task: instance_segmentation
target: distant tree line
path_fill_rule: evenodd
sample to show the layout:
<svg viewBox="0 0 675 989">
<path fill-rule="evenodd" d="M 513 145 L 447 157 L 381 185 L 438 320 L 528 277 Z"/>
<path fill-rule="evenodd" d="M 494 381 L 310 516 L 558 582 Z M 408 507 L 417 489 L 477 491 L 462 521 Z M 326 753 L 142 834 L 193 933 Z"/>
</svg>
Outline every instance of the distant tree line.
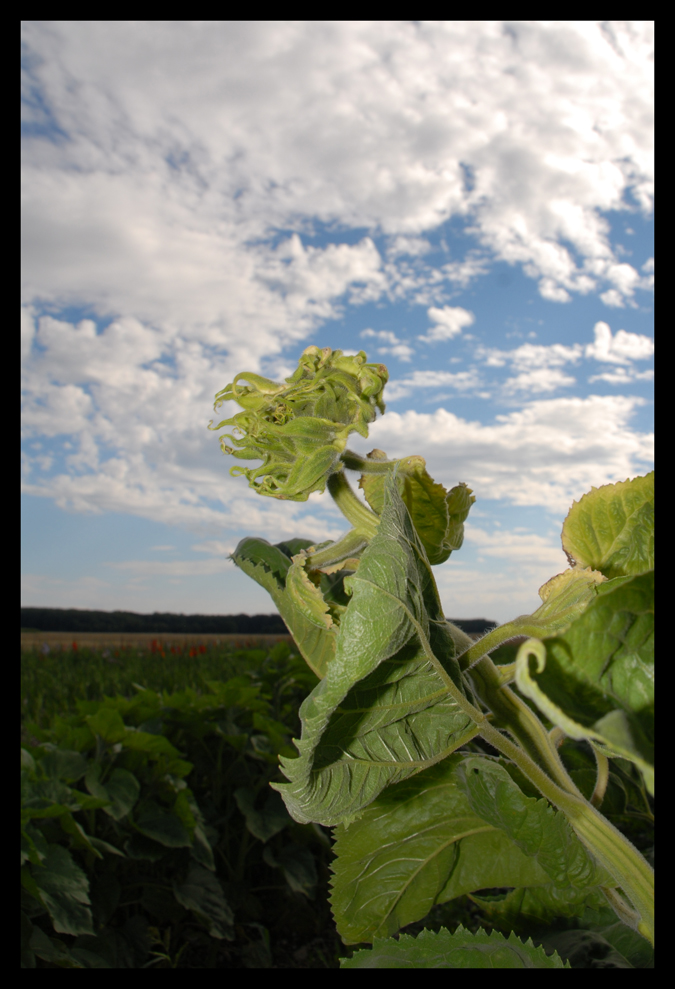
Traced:
<svg viewBox="0 0 675 989">
<path fill-rule="evenodd" d="M 121 611 L 111 612 L 73 609 L 39 608 L 21 608 L 21 628 L 47 632 L 80 632 L 141 633 L 164 634 L 168 633 L 187 634 L 287 634 L 287 629 L 279 614 L 247 615 L 190 615 L 166 613 L 141 614 Z M 498 624 L 483 619 L 449 619 L 467 633 L 481 634 Z"/>
<path fill-rule="evenodd" d="M 21 608 L 21 628 L 48 632 L 83 632 L 176 634 L 287 634 L 288 630 L 279 614 L 255 615 L 190 615 L 165 613 L 141 614 L 121 611 L 112 612 L 72 609 L 38 608 Z"/>
</svg>

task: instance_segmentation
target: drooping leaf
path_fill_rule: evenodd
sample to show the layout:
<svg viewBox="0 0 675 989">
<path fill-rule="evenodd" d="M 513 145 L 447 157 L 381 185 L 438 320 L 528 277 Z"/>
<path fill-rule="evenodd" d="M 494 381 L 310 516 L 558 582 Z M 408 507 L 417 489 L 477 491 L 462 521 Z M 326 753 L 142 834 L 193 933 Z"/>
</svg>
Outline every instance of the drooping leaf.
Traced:
<svg viewBox="0 0 675 989">
<path fill-rule="evenodd" d="M 463 543 L 464 529 L 463 524 L 475 499 L 470 488 L 461 482 L 448 492 L 442 484 L 435 482 L 427 472 L 424 458 L 417 456 L 409 456 L 397 462 L 397 480 L 399 492 L 407 508 L 431 564 L 436 565 L 446 561 L 453 550 L 459 549 Z M 363 473 L 359 483 L 370 506 L 379 515 L 383 509 L 386 474 Z"/>
<path fill-rule="evenodd" d="M 645 475 L 614 484 L 593 488 L 571 507 L 563 525 L 562 540 L 563 547 L 572 565 L 599 570 L 609 578 L 641 573 L 654 568 L 654 542 L 653 523 L 654 501 L 654 471 Z"/>
<path fill-rule="evenodd" d="M 444 619 L 431 567 L 392 477 L 385 490 L 385 499 L 378 531 L 364 551 L 357 571 L 344 581 L 353 594 L 341 620 L 336 652 L 324 678 L 301 705 L 302 737 L 297 744 L 299 759 L 281 758 L 282 770 L 291 783 L 272 785 L 281 792 L 291 816 L 302 823 L 336 824 L 357 815 L 387 786 L 413 774 L 449 754 L 475 734 L 477 728 L 455 698 L 465 690 L 454 656 L 454 646 Z"/>
<path fill-rule="evenodd" d="M 500 887 L 551 887 L 553 873 L 565 889 L 569 887 L 565 870 L 589 887 L 577 886 L 572 897 L 582 910 L 586 895 L 608 876 L 596 867 L 562 818 L 545 801 L 526 797 L 506 773 L 495 778 L 501 783 L 494 807 L 476 797 L 477 784 L 466 785 L 463 764 L 488 772 L 498 764 L 487 758 L 472 758 L 456 753 L 431 768 L 382 792 L 357 821 L 336 830 L 331 901 L 337 929 L 345 943 L 357 943 L 395 934 L 401 928 L 425 917 L 433 906 L 479 890 Z M 512 812 L 514 821 L 502 826 Z"/>
<path fill-rule="evenodd" d="M 305 660 L 316 675 L 322 678 L 335 654 L 338 630 L 329 613 L 329 607 L 322 597 L 320 589 L 310 582 L 301 561 L 293 562 L 284 550 L 288 544 L 271 545 L 265 539 L 245 538 L 238 545 L 232 555 L 233 561 L 269 593 Z M 313 544 L 308 540 L 294 540 L 296 552 L 301 555 L 301 550 Z"/>
<path fill-rule="evenodd" d="M 520 648 L 516 662 L 516 682 L 521 692 L 532 699 L 545 716 L 572 738 L 590 740 L 611 756 L 629 759 L 642 771 L 649 792 L 653 794 L 654 694 L 654 662 L 653 645 L 654 587 L 653 570 L 633 577 L 616 578 L 599 586 L 597 595 L 582 615 L 563 634 L 538 643 L 526 642 Z M 529 656 L 536 656 L 536 668 L 532 667 Z"/>
<path fill-rule="evenodd" d="M 392 938 L 375 941 L 371 950 L 365 949 L 355 952 L 351 959 L 341 959 L 340 968 L 427 968 L 490 969 L 543 968 L 569 968 L 554 951 L 548 956 L 543 947 L 535 947 L 530 939 L 524 943 L 513 934 L 506 938 L 496 930 L 489 934 L 482 930 L 472 933 L 460 926 L 453 935 L 445 928 L 436 933 L 425 929 L 415 938 L 403 933 L 398 941 Z"/>
</svg>

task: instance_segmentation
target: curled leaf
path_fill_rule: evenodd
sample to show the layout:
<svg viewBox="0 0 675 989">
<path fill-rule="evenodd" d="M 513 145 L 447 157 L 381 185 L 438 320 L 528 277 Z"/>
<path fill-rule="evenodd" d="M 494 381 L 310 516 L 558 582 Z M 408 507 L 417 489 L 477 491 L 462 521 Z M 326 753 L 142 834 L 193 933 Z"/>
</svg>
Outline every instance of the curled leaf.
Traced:
<svg viewBox="0 0 675 989">
<path fill-rule="evenodd" d="M 389 374 L 383 364 L 368 364 L 364 351 L 352 356 L 344 356 L 342 351 L 312 346 L 305 350 L 293 375 L 280 384 L 251 373 L 243 372 L 216 395 L 214 410 L 225 401 L 235 400 L 244 410 L 210 428 L 232 427 L 234 433 L 221 436 L 222 451 L 244 460 L 262 460 L 259 468 L 233 467 L 230 472 L 234 477 L 242 473 L 258 493 L 282 499 L 305 501 L 312 492 L 324 490 L 329 476 L 342 468 L 340 456 L 345 448 L 349 434 L 354 431 L 365 437 L 378 409 L 384 411 L 382 393 Z"/>
</svg>

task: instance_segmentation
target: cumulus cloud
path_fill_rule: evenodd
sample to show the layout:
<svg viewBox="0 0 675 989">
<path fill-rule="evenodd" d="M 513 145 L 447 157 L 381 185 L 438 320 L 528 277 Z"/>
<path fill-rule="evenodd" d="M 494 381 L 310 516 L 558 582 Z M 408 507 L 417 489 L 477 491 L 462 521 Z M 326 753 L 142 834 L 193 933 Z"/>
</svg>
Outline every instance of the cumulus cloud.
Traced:
<svg viewBox="0 0 675 989">
<path fill-rule="evenodd" d="M 395 357 L 404 362 L 409 362 L 414 353 L 414 349 L 402 341 L 392 331 L 375 331 L 371 327 L 361 332 L 361 337 L 375 339 L 387 345 L 376 348 L 378 354 L 383 355 L 390 354 Z"/>
<path fill-rule="evenodd" d="M 654 352 L 654 343 L 652 339 L 646 336 L 627 332 L 621 328 L 613 338 L 610 326 L 606 322 L 600 321 L 594 325 L 594 343 L 587 345 L 585 349 L 586 356 L 602 362 L 627 365 L 632 361 L 648 359 Z"/>
<path fill-rule="evenodd" d="M 451 339 L 461 333 L 462 328 L 473 324 L 475 320 L 474 314 L 460 307 L 445 306 L 442 308 L 430 307 L 427 312 L 428 317 L 434 324 L 426 334 L 418 336 L 419 340 L 428 343 L 443 341 Z"/>
<path fill-rule="evenodd" d="M 410 375 L 404 378 L 390 380 L 387 385 L 385 396 L 387 403 L 396 401 L 417 391 L 424 401 L 425 393 L 450 388 L 459 392 L 465 392 L 480 386 L 480 378 L 476 370 L 472 370 L 462 372 L 436 371 L 415 371 Z"/>
<path fill-rule="evenodd" d="M 647 213 L 652 206 L 652 22 L 437 22 L 55 22 L 25 21 L 24 116 L 27 132 L 24 187 L 25 291 L 28 299 L 83 298 L 109 312 L 130 312 L 147 321 L 186 319 L 211 326 L 239 320 L 238 334 L 251 332 L 239 310 L 252 301 L 261 323 L 270 304 L 255 275 L 271 251 L 265 239 L 271 229 L 310 229 L 314 220 L 381 231 L 392 237 L 393 257 L 424 253 L 424 233 L 454 215 L 469 218 L 484 250 L 524 268 L 546 297 L 562 301 L 572 293 L 607 288 L 630 298 L 639 282 L 637 272 L 614 256 L 600 210 L 633 208 L 626 194 Z"/>
<path fill-rule="evenodd" d="M 78 512 L 125 512 L 210 532 L 242 528 L 279 538 L 303 530 L 311 538 L 327 538 L 343 532 L 342 519 L 318 502 L 301 505 L 259 498 L 228 476 L 229 460 L 218 458 L 217 437 L 206 430 L 214 396 L 242 367 L 275 377 L 287 369 L 283 351 L 304 345 L 318 327 L 355 306 L 391 299 L 426 308 L 431 326 L 420 338 L 427 344 L 457 338 L 474 320 L 472 312 L 446 303 L 455 290 L 481 278 L 495 258 L 519 267 L 555 303 L 595 291 L 613 308 L 653 287 L 653 258 L 635 268 L 617 256 L 602 211 L 652 211 L 652 34 L 651 22 L 173 21 L 25 21 L 22 284 L 22 337 L 25 437 L 44 440 L 46 449 L 25 452 L 25 490 Z M 650 451 L 650 439 L 629 429 L 636 398 L 594 398 L 567 406 L 534 401 L 514 418 L 484 426 L 454 418 L 397 418 L 394 412 L 376 424 L 405 453 L 420 446 L 416 428 L 441 464 L 437 434 L 449 444 L 457 431 L 472 438 L 477 454 L 452 440 L 460 463 L 492 496 L 545 505 L 590 479 L 626 476 Z M 565 353 L 547 347 L 545 359 L 521 348 L 510 387 L 526 397 L 568 384 Z M 475 371 L 419 371 L 389 383 L 386 399 L 441 388 L 466 394 L 480 382 Z M 601 379 L 647 356 L 643 336 L 601 331 L 585 355 L 614 365 Z M 467 223 L 467 254 L 456 258 L 433 246 L 431 233 L 452 217 Z M 407 362 L 413 348 L 393 333 L 372 330 L 383 350 Z M 587 416 L 598 419 L 602 448 L 581 423 Z M 334 242 L 315 247 L 312 238 L 325 229 Z M 582 466 L 561 480 L 577 455 Z"/>
<path fill-rule="evenodd" d="M 631 429 L 630 418 L 644 400 L 637 397 L 617 396 L 590 396 L 586 398 L 557 398 L 532 401 L 520 410 L 497 416 L 490 425 L 466 420 L 444 409 L 431 413 L 388 411 L 386 416 L 373 424 L 368 441 L 358 438 L 353 444 L 365 453 L 374 446 L 385 451 L 389 457 L 401 457 L 413 450 L 426 458 L 430 473 L 449 488 L 460 480 L 470 484 L 479 499 L 504 499 L 516 505 L 541 505 L 553 511 L 566 511 L 570 504 L 593 486 L 620 481 L 650 469 L 653 456 L 653 435 Z"/>
</svg>

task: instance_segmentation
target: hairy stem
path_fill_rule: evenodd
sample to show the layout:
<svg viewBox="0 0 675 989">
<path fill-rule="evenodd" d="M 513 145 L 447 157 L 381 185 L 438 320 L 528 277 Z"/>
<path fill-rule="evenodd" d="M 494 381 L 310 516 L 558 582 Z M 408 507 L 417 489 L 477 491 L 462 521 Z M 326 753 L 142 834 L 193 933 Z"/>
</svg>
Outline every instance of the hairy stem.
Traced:
<svg viewBox="0 0 675 989">
<path fill-rule="evenodd" d="M 379 525 L 379 517 L 373 512 L 360 500 L 352 489 L 342 470 L 333 474 L 328 478 L 327 487 L 336 504 L 342 513 L 356 530 L 369 540 L 374 536 Z"/>
<path fill-rule="evenodd" d="M 562 789 L 518 746 L 483 719 L 480 735 L 496 749 L 512 760 L 550 802 L 564 813 L 574 831 L 593 856 L 609 873 L 632 902 L 636 915 L 621 905 L 619 894 L 613 891 L 602 890 L 621 920 L 631 926 L 654 945 L 654 873 L 645 859 L 629 840 L 624 836 L 586 800 Z"/>
<path fill-rule="evenodd" d="M 360 532 L 355 529 L 351 529 L 339 539 L 308 557 L 307 564 L 312 570 L 333 565 L 351 557 L 357 557 L 368 544 L 368 539 Z"/>
<path fill-rule="evenodd" d="M 396 460 L 380 459 L 364 457 L 359 454 L 347 449 L 345 449 L 341 455 L 341 460 L 346 468 L 363 473 L 388 473 L 398 461 Z"/>
</svg>

